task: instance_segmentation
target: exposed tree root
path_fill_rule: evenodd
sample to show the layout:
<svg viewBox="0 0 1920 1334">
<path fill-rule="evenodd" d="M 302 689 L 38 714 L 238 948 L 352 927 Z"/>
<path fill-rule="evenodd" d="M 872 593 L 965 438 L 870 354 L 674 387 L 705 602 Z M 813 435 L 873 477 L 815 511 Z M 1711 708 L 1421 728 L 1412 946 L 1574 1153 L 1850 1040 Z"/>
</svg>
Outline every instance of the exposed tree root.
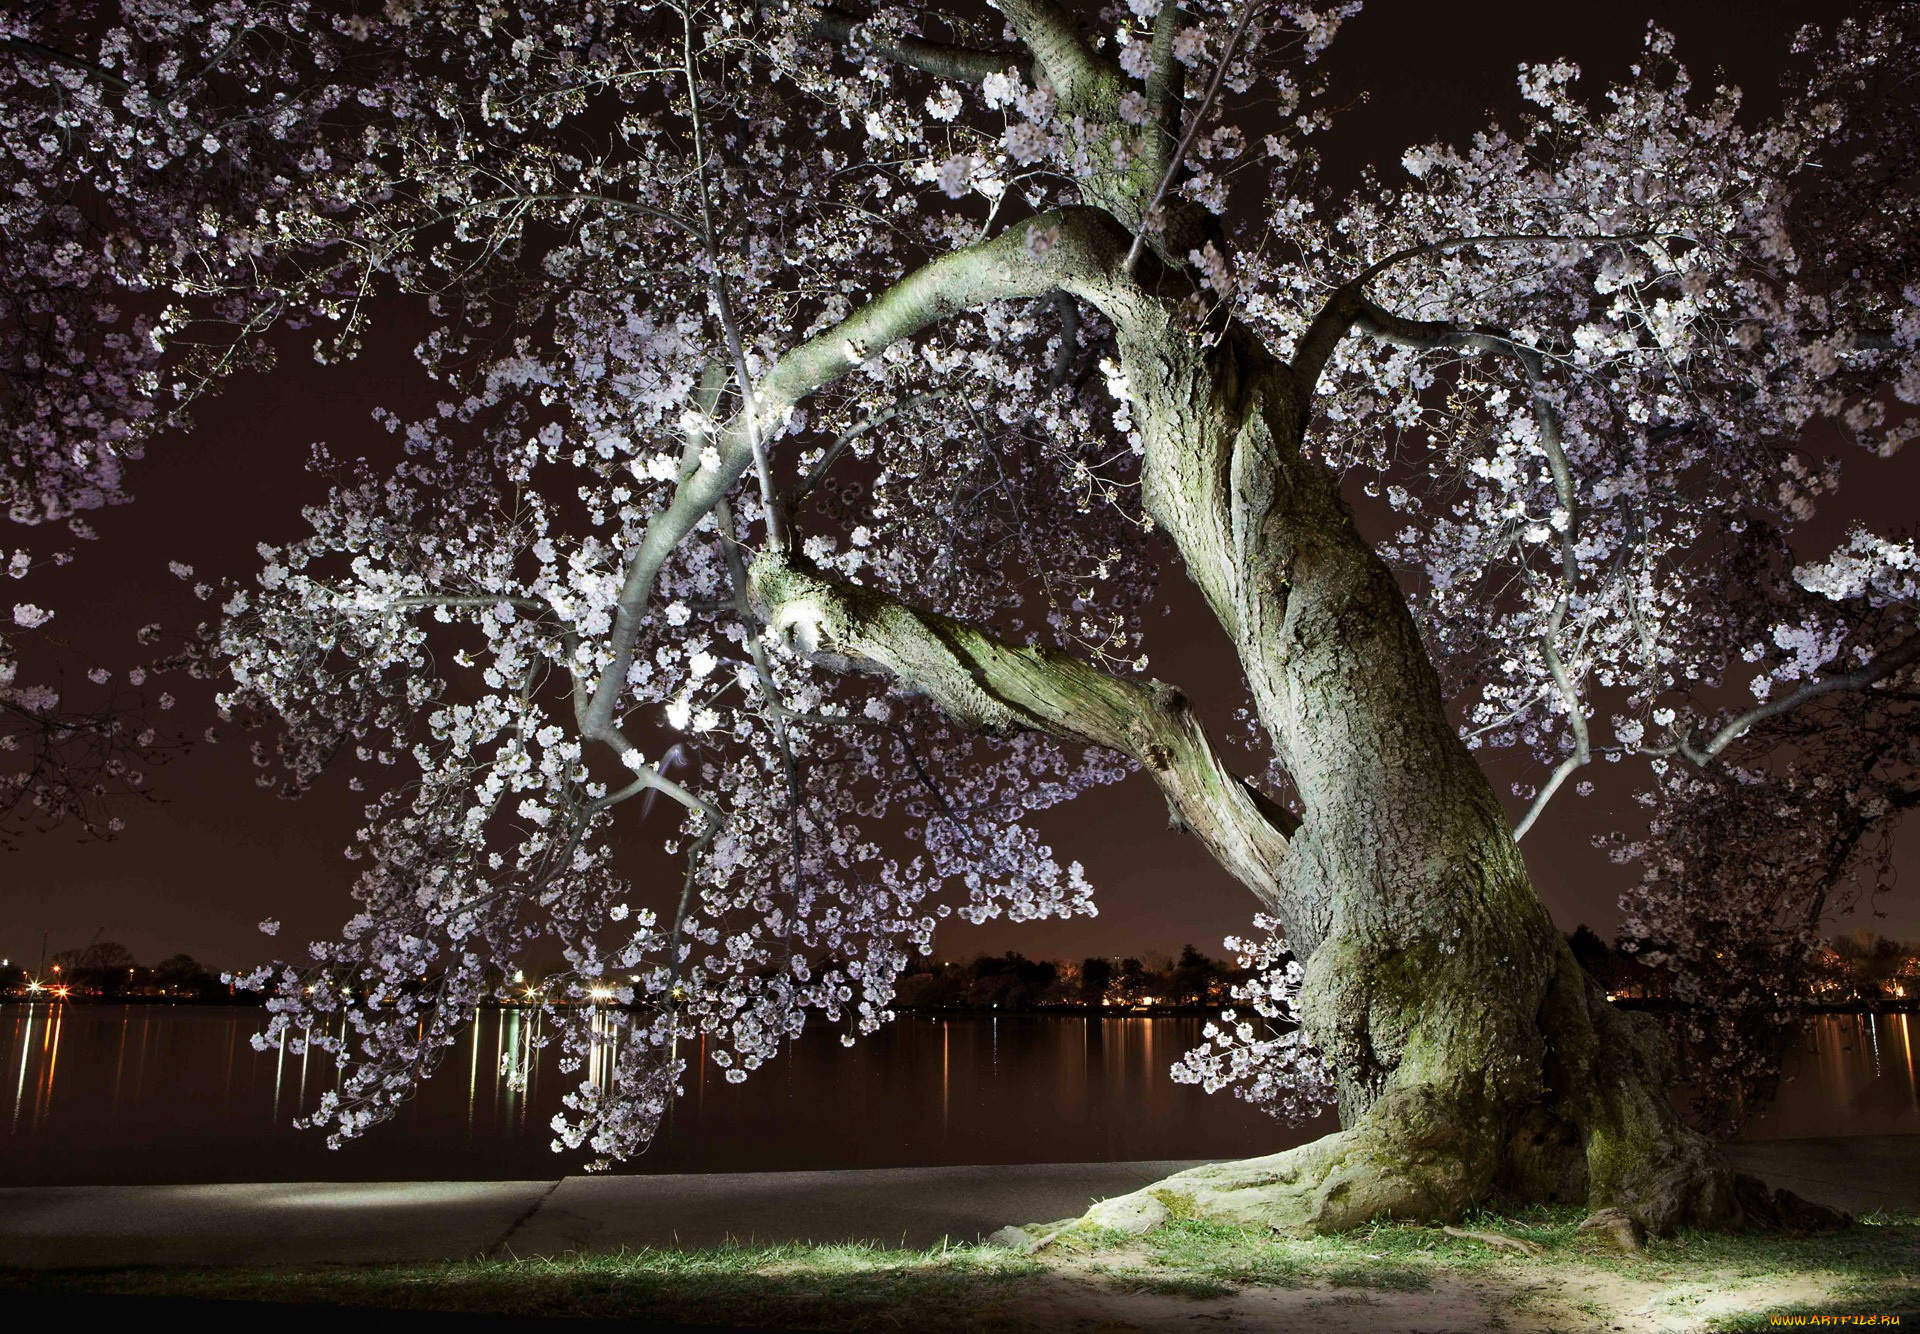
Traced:
<svg viewBox="0 0 1920 1334">
<path fill-rule="evenodd" d="M 1617 1209 L 1604 1209 L 1590 1216 L 1580 1224 L 1579 1231 L 1595 1234 L 1623 1253 L 1638 1255 L 1645 1251 L 1646 1232 L 1638 1221 L 1624 1211 Z"/>
<path fill-rule="evenodd" d="M 1545 1249 L 1536 1243 L 1496 1233 L 1459 1228 L 1449 1225 L 1441 1229 L 1446 1235 L 1462 1239 L 1475 1241 L 1493 1248 L 1513 1251 L 1524 1256 L 1535 1256 L 1543 1253 Z"/>
<path fill-rule="evenodd" d="M 1274 1155 L 1188 1169 L 1141 1190 L 1097 1203 L 1076 1223 L 1143 1235 L 1172 1220 L 1194 1218 L 1285 1233 L 1327 1233 L 1347 1230 L 1380 1219 L 1435 1222 L 1451 1235 L 1531 1254 L 1527 1242 L 1452 1226 L 1465 1210 L 1478 1204 L 1527 1202 L 1474 1186 L 1486 1176 L 1466 1161 L 1435 1154 L 1422 1161 L 1407 1159 L 1403 1145 L 1382 1145 L 1377 1135 L 1350 1129 Z M 1643 1251 L 1646 1237 L 1691 1224 L 1805 1232 L 1831 1231 L 1852 1221 L 1846 1214 L 1767 1187 L 1755 1178 L 1729 1175 L 1711 1143 L 1701 1139 L 1705 1152 L 1696 1158 L 1691 1140 L 1634 1179 L 1645 1184 L 1636 1209 L 1601 1204 L 1582 1226 L 1628 1254 Z M 1657 1229 L 1649 1219 L 1669 1224 Z"/>
<path fill-rule="evenodd" d="M 1147 1232 L 1172 1218 L 1196 1217 L 1243 1226 L 1293 1232 L 1333 1232 L 1347 1230 L 1378 1218 L 1452 1221 L 1477 1198 L 1470 1187 L 1476 1174 L 1460 1161 L 1437 1153 L 1417 1162 L 1363 1130 L 1349 1129 L 1274 1155 L 1189 1169 L 1141 1191 L 1101 1202 L 1085 1215 L 1085 1222 L 1129 1232 Z"/>
</svg>

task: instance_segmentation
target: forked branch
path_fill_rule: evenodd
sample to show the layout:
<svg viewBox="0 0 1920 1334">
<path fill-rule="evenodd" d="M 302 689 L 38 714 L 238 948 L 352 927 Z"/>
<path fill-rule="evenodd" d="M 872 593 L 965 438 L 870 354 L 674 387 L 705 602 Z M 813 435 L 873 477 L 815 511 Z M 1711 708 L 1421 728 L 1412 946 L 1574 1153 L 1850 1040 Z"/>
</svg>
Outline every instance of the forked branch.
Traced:
<svg viewBox="0 0 1920 1334">
<path fill-rule="evenodd" d="M 907 275 L 839 324 L 787 352 L 755 383 L 752 419 L 744 412 L 716 427 L 710 438 L 718 458 L 717 466 L 699 466 L 683 476 L 667 509 L 650 520 L 626 565 L 616 609 L 610 658 L 599 677 L 582 727 L 592 737 L 611 724 L 645 620 L 654 582 L 665 560 L 755 462 L 755 443 L 799 402 L 888 346 L 956 312 L 992 300 L 1039 296 L 1059 285 L 1059 258 L 1042 262 L 1027 245 L 1030 231 L 1062 225 L 1064 242 L 1072 237 L 1072 216 L 1054 212 L 1027 219 L 990 240 L 941 257 Z"/>
<path fill-rule="evenodd" d="M 1725 723 L 1703 744 L 1695 744 L 1689 732 L 1679 732 L 1672 746 L 1647 748 L 1647 753 L 1661 755 L 1678 754 L 1703 767 L 1756 725 L 1789 712 L 1814 699 L 1833 693 L 1865 690 L 1920 661 L 1920 634 L 1911 635 L 1853 672 L 1825 676 L 1805 684 L 1782 698 L 1758 706 Z"/>
<path fill-rule="evenodd" d="M 1298 819 L 1257 794 L 1228 768 L 1181 693 L 1168 685 L 1111 675 L 1059 650 L 1009 645 L 962 621 L 908 605 L 875 589 L 841 583 L 775 554 L 766 554 L 748 572 L 754 601 L 772 630 L 806 654 L 883 672 L 926 696 L 957 722 L 990 734 L 1036 731 L 1121 752 L 1139 762 L 1159 784 L 1178 818 L 1228 869 L 1269 903 L 1275 902 L 1281 863 Z"/>
<path fill-rule="evenodd" d="M 1356 320 L 1371 309 L 1378 310 L 1367 294 L 1368 283 L 1387 269 L 1412 260 L 1474 248 L 1566 244 L 1594 246 L 1619 245 L 1652 239 L 1653 233 L 1587 234 L 1531 233 L 1494 233 L 1450 238 L 1394 252 L 1373 263 L 1355 277 L 1332 291 L 1298 340 L 1291 363 L 1302 388 L 1311 396 L 1319 377 L 1341 341 L 1354 329 Z"/>
<path fill-rule="evenodd" d="M 1030 53 L 1013 50 L 981 50 L 906 36 L 888 36 L 868 31 L 862 18 L 833 6 L 822 6 L 812 32 L 861 54 L 868 54 L 930 73 L 938 77 L 976 84 L 990 75 L 1015 67 L 1027 67 L 1033 62 Z"/>
</svg>

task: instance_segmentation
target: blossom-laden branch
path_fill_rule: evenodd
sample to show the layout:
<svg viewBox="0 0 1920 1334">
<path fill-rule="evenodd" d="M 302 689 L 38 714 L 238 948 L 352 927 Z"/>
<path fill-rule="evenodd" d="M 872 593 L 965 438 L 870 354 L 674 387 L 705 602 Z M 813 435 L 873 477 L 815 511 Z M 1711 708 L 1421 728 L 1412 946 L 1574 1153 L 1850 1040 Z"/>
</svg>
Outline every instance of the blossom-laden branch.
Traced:
<svg viewBox="0 0 1920 1334">
<path fill-rule="evenodd" d="M 1124 271 L 1131 274 L 1136 267 L 1148 233 L 1155 225 L 1159 211 L 1174 180 L 1184 166 L 1197 134 L 1214 108 L 1224 79 L 1252 20 L 1260 7 L 1259 0 L 1245 0 L 1203 97 L 1188 117 L 1184 130 L 1169 156 L 1166 166 L 1147 201 L 1124 262 Z M 1171 99 L 1171 93 L 1165 93 L 1154 100 L 1152 80 L 1156 75 L 1164 88 L 1168 77 L 1162 65 L 1162 33 L 1167 34 L 1165 41 L 1167 52 L 1171 52 L 1171 33 L 1178 20 L 1163 9 L 1155 37 L 1156 69 L 1150 79 L 1149 98 L 1161 104 Z"/>
<path fill-rule="evenodd" d="M 774 556 L 762 556 L 749 571 L 753 596 L 771 630 L 803 653 L 880 670 L 933 701 L 948 716 L 990 735 L 1035 731 L 1123 753 L 1145 768 L 1160 786 L 1180 824 L 1196 835 L 1235 876 L 1265 898 L 1276 895 L 1288 840 L 1298 820 L 1234 775 L 1204 731 L 1182 692 L 1160 682 L 1134 680 L 1102 672 L 1059 650 L 1009 645 L 972 626 L 902 602 L 874 589 L 839 582 Z"/>
<path fill-rule="evenodd" d="M 1913 634 L 1881 652 L 1854 671 L 1828 675 L 1806 683 L 1782 698 L 1764 703 L 1729 720 L 1703 742 L 1696 742 L 1689 731 L 1676 732 L 1673 744 L 1643 747 L 1644 753 L 1659 756 L 1679 755 L 1702 767 L 1711 763 L 1727 748 L 1759 724 L 1791 712 L 1816 699 L 1835 693 L 1865 691 L 1920 662 L 1920 634 Z"/>
<path fill-rule="evenodd" d="M 1363 295 L 1355 295 L 1349 305 L 1351 328 L 1397 345 L 1422 350 L 1448 349 L 1474 355 L 1509 355 L 1520 362 L 1528 379 L 1536 425 L 1536 441 L 1547 458 L 1559 509 L 1552 520 L 1560 535 L 1560 583 L 1540 636 L 1540 647 L 1549 673 L 1562 698 L 1573 740 L 1572 749 L 1556 766 L 1513 831 L 1516 841 L 1523 839 L 1567 777 L 1591 761 L 1592 751 L 1589 726 L 1581 691 L 1558 647 L 1578 580 L 1579 511 L 1575 484 L 1562 440 L 1560 422 L 1545 381 L 1545 355 L 1505 331 L 1486 327 L 1468 328 L 1440 322 L 1411 320 L 1395 315 Z"/>
<path fill-rule="evenodd" d="M 1621 245 L 1652 239 L 1647 233 L 1600 234 L 1510 233 L 1455 237 L 1398 250 L 1378 260 L 1328 294 L 1296 342 L 1291 365 L 1304 390 L 1312 393 L 1334 351 L 1360 320 L 1369 318 L 1379 309 L 1368 292 L 1369 283 L 1393 267 L 1420 258 L 1446 255 L 1472 248 L 1483 248 L 1568 245 L 1597 246 Z"/>
<path fill-rule="evenodd" d="M 709 181 L 709 145 L 702 105 L 696 50 L 696 35 L 691 8 L 682 10 L 685 89 L 693 138 L 694 176 L 700 211 L 702 241 L 710 273 L 709 290 L 712 309 L 720 324 L 728 353 L 733 365 L 742 404 L 740 418 L 758 477 L 769 545 L 784 550 L 788 541 L 782 502 L 772 472 L 751 369 L 747 361 L 720 255 Z"/>
<path fill-rule="evenodd" d="M 19 37 L 0 38 L 0 51 L 7 51 L 20 57 L 48 63 L 79 71 L 116 92 L 127 92 L 130 87 L 126 80 L 96 63 L 74 55 L 61 49 Z"/>
<path fill-rule="evenodd" d="M 1060 226 L 1058 215 L 1043 215 L 1009 228 L 994 239 L 943 256 L 912 272 L 843 321 L 783 355 L 756 386 L 756 413 L 751 421 L 744 412 L 711 432 L 711 456 L 703 455 L 699 468 L 680 482 L 668 507 L 649 523 L 625 569 L 607 666 L 602 672 L 581 725 L 593 737 L 613 719 L 647 614 L 654 582 L 667 558 L 755 461 L 754 434 L 781 425 L 805 398 L 895 343 L 956 312 L 994 300 L 1041 295 L 1058 284 L 1048 267 L 1035 256 L 1029 238 Z"/>
<path fill-rule="evenodd" d="M 835 6 L 821 6 L 812 32 L 849 48 L 855 54 L 865 54 L 907 65 L 939 77 L 974 83 L 1032 61 L 1029 52 L 1013 50 L 983 50 L 936 42 L 917 37 L 882 33 L 866 27 L 866 21 Z"/>
</svg>

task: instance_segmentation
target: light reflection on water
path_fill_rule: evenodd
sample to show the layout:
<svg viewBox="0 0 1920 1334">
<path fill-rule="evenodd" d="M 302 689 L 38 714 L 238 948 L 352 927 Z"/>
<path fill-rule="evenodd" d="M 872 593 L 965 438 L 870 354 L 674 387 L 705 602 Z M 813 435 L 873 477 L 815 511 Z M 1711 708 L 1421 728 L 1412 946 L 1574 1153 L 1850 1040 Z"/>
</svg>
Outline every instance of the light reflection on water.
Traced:
<svg viewBox="0 0 1920 1334">
<path fill-rule="evenodd" d="M 0 1007 L 0 1067 L 14 1076 L 7 1136 L 0 1138 L 0 1184 L 215 1181 L 547 1178 L 580 1168 L 584 1156 L 552 1154 L 550 1120 L 576 1077 L 559 1073 L 554 1049 L 539 1049 L 546 1018 L 537 1011 L 483 1009 L 433 1081 L 391 1122 L 337 1154 L 289 1123 L 338 1081 L 329 1057 L 249 1045 L 264 1016 L 249 1009 L 22 1005 Z M 1282 1128 L 1235 1099 L 1172 1083 L 1167 1067 L 1202 1035 L 1200 1017 L 1009 1017 L 906 1018 L 848 1050 L 827 1030 L 813 1031 L 742 1086 L 725 1083 L 701 1042 L 688 1051 L 687 1087 L 652 1149 L 624 1170 L 643 1172 L 788 1170 L 814 1168 L 1229 1157 L 1274 1151 L 1334 1128 L 1330 1117 L 1303 1128 Z M 1920 1132 L 1920 1092 L 1908 1015 L 1820 1017 L 1793 1052 L 1779 1103 L 1749 1131 L 1751 1137 Z M 605 1048 L 589 1062 L 588 1075 L 604 1082 L 614 1054 Z"/>
<path fill-rule="evenodd" d="M 1916 1016 L 1907 1014 L 1832 1014 L 1815 1017 L 1784 1063 L 1782 1088 L 1773 1105 L 1750 1123 L 1744 1138 L 1755 1140 L 1833 1135 L 1920 1133 L 1920 1078 L 1916 1078 Z"/>
</svg>

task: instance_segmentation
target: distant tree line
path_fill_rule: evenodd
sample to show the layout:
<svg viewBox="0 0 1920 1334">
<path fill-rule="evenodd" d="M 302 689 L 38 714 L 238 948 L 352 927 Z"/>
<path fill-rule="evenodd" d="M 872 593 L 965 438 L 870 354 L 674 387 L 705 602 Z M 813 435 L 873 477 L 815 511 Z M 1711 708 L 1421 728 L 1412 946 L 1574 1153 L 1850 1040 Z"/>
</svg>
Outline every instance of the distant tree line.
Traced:
<svg viewBox="0 0 1920 1334">
<path fill-rule="evenodd" d="M 1920 941 L 1900 941 L 1863 929 L 1829 939 L 1815 953 L 1810 967 L 1811 999 L 1821 1006 L 1911 1006 L 1920 999 Z"/>
<path fill-rule="evenodd" d="M 913 960 L 899 983 L 897 1006 L 908 1009 L 1027 1011 L 1064 1008 L 1151 1009 L 1216 1007 L 1230 1003 L 1229 989 L 1249 974 L 1188 944 L 1176 958 L 1090 957 L 1080 961 L 1031 959 L 1015 950 L 962 962 L 931 957 Z M 0 965 L 0 997 L 33 998 L 59 987 L 69 999 L 240 1000 L 216 973 L 183 952 L 146 967 L 118 942 L 101 941 L 51 955 L 42 971 L 18 964 Z M 1812 957 L 1807 995 L 1781 998 L 1783 1004 L 1811 1004 L 1822 1008 L 1903 1007 L 1920 1003 L 1920 941 L 1899 941 L 1862 929 L 1824 942 Z M 1616 1001 L 1672 1002 L 1672 973 L 1660 964 L 1661 950 L 1656 942 L 1632 941 L 1609 943 L 1583 923 L 1567 936 L 1575 959 Z M 539 984 L 501 974 L 498 990 L 510 996 Z"/>
<path fill-rule="evenodd" d="M 1572 953 L 1583 969 L 1603 987 L 1611 999 L 1636 1001 L 1665 1000 L 1671 997 L 1672 972 L 1659 964 L 1660 952 L 1643 942 L 1618 942 L 1610 944 L 1585 924 L 1581 924 L 1567 937 Z"/>
<path fill-rule="evenodd" d="M 1830 938 L 1817 947 L 1808 961 L 1803 990 L 1777 997 L 1780 1006 L 1790 1008 L 1852 1009 L 1866 1007 L 1910 1007 L 1920 1000 L 1920 941 L 1900 941 L 1864 929 Z M 1658 942 L 1626 941 L 1609 944 L 1584 924 L 1567 936 L 1573 955 L 1615 1000 L 1660 1002 L 1673 1000 L 1672 972 L 1659 962 L 1664 952 Z"/>
<path fill-rule="evenodd" d="M 1249 974 L 1186 945 L 1177 958 L 1087 958 L 1078 963 L 1062 960 L 1034 960 L 1012 950 L 1000 955 L 981 955 L 966 963 L 931 957 L 914 961 L 899 982 L 897 1007 L 911 1009 L 1030 1011 L 1069 1008 L 1131 1009 L 1202 1008 L 1229 1003 L 1229 988 Z"/>
<path fill-rule="evenodd" d="M 105 999 L 142 999 L 188 1001 L 225 1001 L 231 998 L 230 988 L 212 971 L 185 953 L 176 954 L 150 966 L 141 965 L 125 946 L 113 941 L 97 941 L 82 949 L 63 950 L 49 957 L 43 969 L 12 963 L 0 969 L 0 995 L 16 998 Z"/>
</svg>

